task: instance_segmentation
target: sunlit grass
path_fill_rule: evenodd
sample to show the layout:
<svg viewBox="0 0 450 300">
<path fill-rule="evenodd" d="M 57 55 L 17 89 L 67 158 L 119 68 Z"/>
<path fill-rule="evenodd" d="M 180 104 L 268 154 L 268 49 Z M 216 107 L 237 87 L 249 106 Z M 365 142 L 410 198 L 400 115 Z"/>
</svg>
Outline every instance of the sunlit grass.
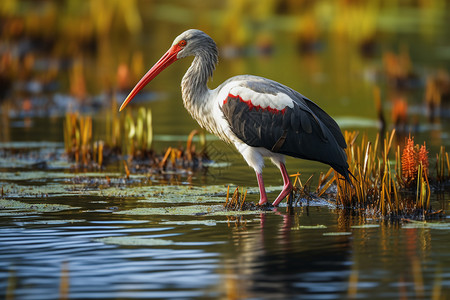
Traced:
<svg viewBox="0 0 450 300">
<path fill-rule="evenodd" d="M 150 108 L 141 107 L 135 112 L 129 109 L 124 117 L 119 117 L 117 111 L 117 105 L 113 105 L 110 113 L 106 120 L 106 135 L 101 139 L 94 140 L 93 136 L 97 136 L 91 117 L 82 115 L 78 113 L 66 113 L 64 125 L 64 139 L 65 151 L 70 161 L 74 162 L 76 166 L 89 169 L 101 169 L 111 162 L 124 160 L 124 168 L 128 178 L 136 167 L 142 167 L 154 169 L 180 170 L 187 168 L 197 168 L 202 166 L 202 161 L 207 159 L 205 132 L 197 130 L 192 130 L 187 139 L 186 146 L 169 147 L 160 155 L 153 150 L 153 133 L 152 114 Z M 193 141 L 195 136 L 199 137 L 198 148 Z"/>
<path fill-rule="evenodd" d="M 230 199 L 230 186 L 228 186 L 227 190 L 226 201 L 224 205 L 225 209 L 229 210 L 238 211 L 243 210 L 245 201 L 246 200 L 247 190 L 245 190 L 245 192 L 243 187 L 240 192 L 238 187 L 236 187 Z"/>
<path fill-rule="evenodd" d="M 357 143 L 358 132 L 345 132 L 344 136 L 348 145 L 346 151 L 349 165 L 349 169 L 354 176 L 349 183 L 340 175 L 335 172 L 331 178 L 332 169 L 325 175 L 321 175 L 317 191 L 317 197 L 326 196 L 330 187 L 335 185 L 335 191 L 330 193 L 335 199 L 338 206 L 348 209 L 365 210 L 376 215 L 397 217 L 410 216 L 425 218 L 436 213 L 430 207 L 431 185 L 431 179 L 437 183 L 449 180 L 449 166 L 448 155 L 442 147 L 437 157 L 436 175 L 430 179 L 428 155 L 425 145 L 420 146 L 415 144 L 412 137 L 408 138 L 404 146 L 398 146 L 396 150 L 392 149 L 395 130 L 387 134 L 382 141 L 378 134 L 374 142 L 369 141 L 366 134 L 361 137 L 361 142 Z"/>
<path fill-rule="evenodd" d="M 137 112 L 137 116 L 133 117 L 131 114 L 130 110 L 128 110 L 126 115 L 124 124 L 122 124 L 125 131 L 125 137 L 124 142 L 126 153 L 131 160 L 135 156 L 145 157 L 146 154 L 150 152 L 152 148 L 153 138 L 152 115 L 150 108 L 140 107 Z"/>
</svg>

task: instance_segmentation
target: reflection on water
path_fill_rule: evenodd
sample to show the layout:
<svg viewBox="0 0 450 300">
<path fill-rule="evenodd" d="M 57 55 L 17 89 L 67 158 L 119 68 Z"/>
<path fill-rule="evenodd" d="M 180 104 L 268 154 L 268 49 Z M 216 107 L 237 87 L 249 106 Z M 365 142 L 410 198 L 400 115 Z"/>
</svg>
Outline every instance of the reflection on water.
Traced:
<svg viewBox="0 0 450 300">
<path fill-rule="evenodd" d="M 429 298 L 448 293 L 450 262 L 447 254 L 448 229 L 403 228 L 402 224 L 388 223 L 372 223 L 370 227 L 358 219 L 345 216 L 345 224 L 341 224 L 339 214 L 322 207 L 297 208 L 289 212 L 284 207 L 273 213 L 249 215 L 234 220 L 223 217 L 194 216 L 183 218 L 176 216 L 159 216 L 136 218 L 98 210 L 103 205 L 116 205 L 120 211 L 122 199 L 111 199 L 107 204 L 81 197 L 75 201 L 83 208 L 75 212 L 62 212 L 46 215 L 10 216 L 2 218 L 0 244 L 0 291 L 10 299 L 45 299 L 66 293 L 69 298 L 114 298 L 118 299 L 137 298 L 284 298 L 314 299 L 347 298 Z M 169 246 L 160 245 L 106 244 L 98 241 L 105 237 L 137 237 L 145 239 L 159 239 L 175 242 Z M 165 221 L 173 221 L 170 226 L 157 225 Z M 206 219 L 213 219 L 215 223 L 201 223 Z M 189 220 L 201 222 L 183 223 Z"/>
</svg>

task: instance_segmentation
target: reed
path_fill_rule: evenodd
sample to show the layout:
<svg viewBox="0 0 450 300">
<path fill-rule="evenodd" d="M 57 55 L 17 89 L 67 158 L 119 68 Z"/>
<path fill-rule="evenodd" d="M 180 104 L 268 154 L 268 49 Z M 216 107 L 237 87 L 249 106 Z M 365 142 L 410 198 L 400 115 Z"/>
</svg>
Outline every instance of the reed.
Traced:
<svg viewBox="0 0 450 300">
<path fill-rule="evenodd" d="M 413 66 L 407 46 L 403 45 L 400 49 L 399 53 L 397 54 L 393 52 L 387 52 L 383 53 L 383 62 L 385 74 L 389 84 L 393 87 L 399 89 L 410 88 L 417 85 L 417 78 L 418 76 L 415 72 Z"/>
<path fill-rule="evenodd" d="M 293 190 L 287 197 L 288 205 L 291 206 L 296 205 L 300 199 L 304 198 L 308 198 L 309 199 L 311 195 L 310 190 L 311 181 L 313 177 L 313 175 L 310 176 L 305 183 L 306 184 L 303 184 L 300 177 L 302 175 L 298 172 L 295 174 L 289 176 L 294 178 L 293 186 Z"/>
<path fill-rule="evenodd" d="M 441 184 L 450 179 L 450 164 L 448 152 L 445 151 L 445 147 L 441 146 L 439 151 L 440 152 L 436 154 L 436 178 L 437 182 Z"/>
<path fill-rule="evenodd" d="M 230 186 L 228 186 L 227 191 L 226 201 L 224 205 L 225 210 L 240 211 L 245 210 L 246 206 L 244 206 L 246 198 L 247 193 L 246 189 L 245 192 L 243 187 L 240 192 L 238 187 L 236 187 L 230 199 Z"/>
<path fill-rule="evenodd" d="M 204 131 L 193 130 L 188 137 L 185 149 L 181 147 L 170 147 L 160 156 L 153 151 L 153 136 L 152 113 L 150 109 L 142 107 L 136 112 L 129 112 L 123 117 L 118 115 L 117 102 L 113 99 L 112 111 L 106 117 L 106 135 L 103 140 L 93 141 L 93 126 L 91 117 L 81 116 L 77 113 L 67 113 L 64 125 L 64 136 L 65 150 L 70 160 L 76 162 L 76 167 L 93 168 L 103 168 L 107 162 L 127 159 L 129 164 L 126 169 L 128 178 L 131 170 L 152 168 L 177 170 L 202 167 L 202 163 L 208 156 L 206 152 L 206 139 Z M 194 143 L 194 136 L 199 136 L 199 143 Z"/>
<path fill-rule="evenodd" d="M 142 158 L 151 150 L 153 139 L 152 114 L 150 108 L 140 107 L 135 117 L 133 117 L 130 110 L 126 114 L 124 126 L 125 130 L 125 138 L 124 140 L 126 152 L 130 157 L 139 156 Z"/>
<path fill-rule="evenodd" d="M 428 76 L 426 83 L 426 87 L 424 96 L 424 100 L 427 107 L 427 111 L 430 122 L 434 122 L 439 115 L 441 108 L 442 104 L 448 104 L 450 100 L 450 75 L 447 71 L 443 70 L 439 70 L 435 74 Z"/>
<path fill-rule="evenodd" d="M 67 113 L 66 116 L 63 129 L 64 135 L 64 140 L 66 153 L 78 164 L 86 166 L 91 162 L 92 158 L 92 118 L 89 116 L 81 116 L 76 113 Z"/>
<path fill-rule="evenodd" d="M 186 153 L 188 161 L 192 161 L 193 157 L 197 152 L 194 144 L 193 143 L 193 139 L 196 134 L 199 138 L 200 147 L 201 147 L 200 153 L 205 153 L 206 149 L 206 136 L 204 131 L 194 130 L 192 130 L 188 137 L 186 145 Z"/>
<path fill-rule="evenodd" d="M 121 129 L 123 128 L 124 122 L 122 115 L 119 115 L 118 103 L 116 97 L 116 93 L 114 93 L 110 102 L 110 110 L 107 112 L 105 126 L 106 130 L 105 141 L 106 144 L 113 148 L 120 148 L 122 143 L 123 133 Z"/>
<path fill-rule="evenodd" d="M 360 143 L 357 143 L 358 132 L 345 132 L 344 136 L 348 145 L 346 151 L 350 170 L 354 176 L 349 183 L 339 174 L 330 169 L 325 175 L 321 174 L 316 192 L 319 197 L 325 196 L 332 185 L 336 185 L 336 190 L 333 194 L 338 205 L 347 209 L 364 210 L 383 216 L 399 217 L 404 216 L 420 216 L 424 218 L 432 214 L 430 203 L 431 190 L 430 186 L 428 153 L 425 144 L 421 146 L 414 144 L 414 140 L 411 136 L 406 140 L 404 146 L 392 147 L 395 134 L 395 129 L 385 136 L 381 143 L 379 134 L 373 143 L 367 139 L 367 135 L 362 135 Z M 437 168 L 438 177 L 445 178 L 443 169 L 449 166 L 447 155 L 442 148 L 436 163 L 441 166 Z M 413 200 L 406 196 L 412 192 L 416 193 Z"/>
</svg>

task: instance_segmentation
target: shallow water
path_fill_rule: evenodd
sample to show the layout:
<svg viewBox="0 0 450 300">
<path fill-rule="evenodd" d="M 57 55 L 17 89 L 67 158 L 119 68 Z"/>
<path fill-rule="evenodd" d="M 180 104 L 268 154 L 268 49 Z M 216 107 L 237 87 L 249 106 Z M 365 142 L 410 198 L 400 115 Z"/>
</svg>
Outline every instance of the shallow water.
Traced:
<svg viewBox="0 0 450 300">
<path fill-rule="evenodd" d="M 159 185 L 143 175 L 133 175 L 129 180 L 119 173 L 77 173 L 48 170 L 32 171 L 20 169 L 8 173 L 5 168 L 0 177 L 4 195 L 0 202 L 0 290 L 6 299 L 83 299 L 87 298 L 106 299 L 173 299 L 262 298 L 328 299 L 347 298 L 363 299 L 400 298 L 426 298 L 445 299 L 450 291 L 450 258 L 448 250 L 450 223 L 448 218 L 428 222 L 412 221 L 383 221 L 353 215 L 324 202 L 312 201 L 290 209 L 283 204 L 274 211 L 225 212 L 223 208 L 226 190 L 224 184 L 194 185 Z M 433 207 L 447 209 L 448 201 L 433 199 Z M 257 201 L 257 188 L 249 188 L 248 200 Z M 274 197 L 279 188 L 268 186 L 269 197 Z"/>
<path fill-rule="evenodd" d="M 72 299 L 87 298 L 119 299 L 138 298 L 268 298 L 331 299 L 344 297 L 363 298 L 427 298 L 448 295 L 450 283 L 450 259 L 448 250 L 450 223 L 401 223 L 379 222 L 345 215 L 345 212 L 322 206 L 298 207 L 290 211 L 284 206 L 273 212 L 257 212 L 233 217 L 206 213 L 181 215 L 171 214 L 137 215 L 122 212 L 144 207 L 158 207 L 162 205 L 130 199 L 79 195 L 70 197 L 53 197 L 45 203 L 62 203 L 79 208 L 44 213 L 37 211 L 21 215 L 19 209 L 2 216 L 0 244 L 0 289 L 10 299 L 50 299 L 68 296 Z"/>
</svg>

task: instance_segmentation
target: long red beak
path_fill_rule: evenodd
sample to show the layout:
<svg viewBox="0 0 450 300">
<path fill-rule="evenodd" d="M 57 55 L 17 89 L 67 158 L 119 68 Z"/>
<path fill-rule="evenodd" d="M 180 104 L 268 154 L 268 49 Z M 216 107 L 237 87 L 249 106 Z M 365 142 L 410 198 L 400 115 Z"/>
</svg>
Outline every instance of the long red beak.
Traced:
<svg viewBox="0 0 450 300">
<path fill-rule="evenodd" d="M 159 60 L 141 79 L 132 90 L 122 104 L 119 109 L 121 112 L 125 107 L 136 95 L 139 91 L 143 88 L 162 71 L 171 64 L 177 60 L 177 54 L 182 48 L 176 44 L 169 49 Z"/>
</svg>

